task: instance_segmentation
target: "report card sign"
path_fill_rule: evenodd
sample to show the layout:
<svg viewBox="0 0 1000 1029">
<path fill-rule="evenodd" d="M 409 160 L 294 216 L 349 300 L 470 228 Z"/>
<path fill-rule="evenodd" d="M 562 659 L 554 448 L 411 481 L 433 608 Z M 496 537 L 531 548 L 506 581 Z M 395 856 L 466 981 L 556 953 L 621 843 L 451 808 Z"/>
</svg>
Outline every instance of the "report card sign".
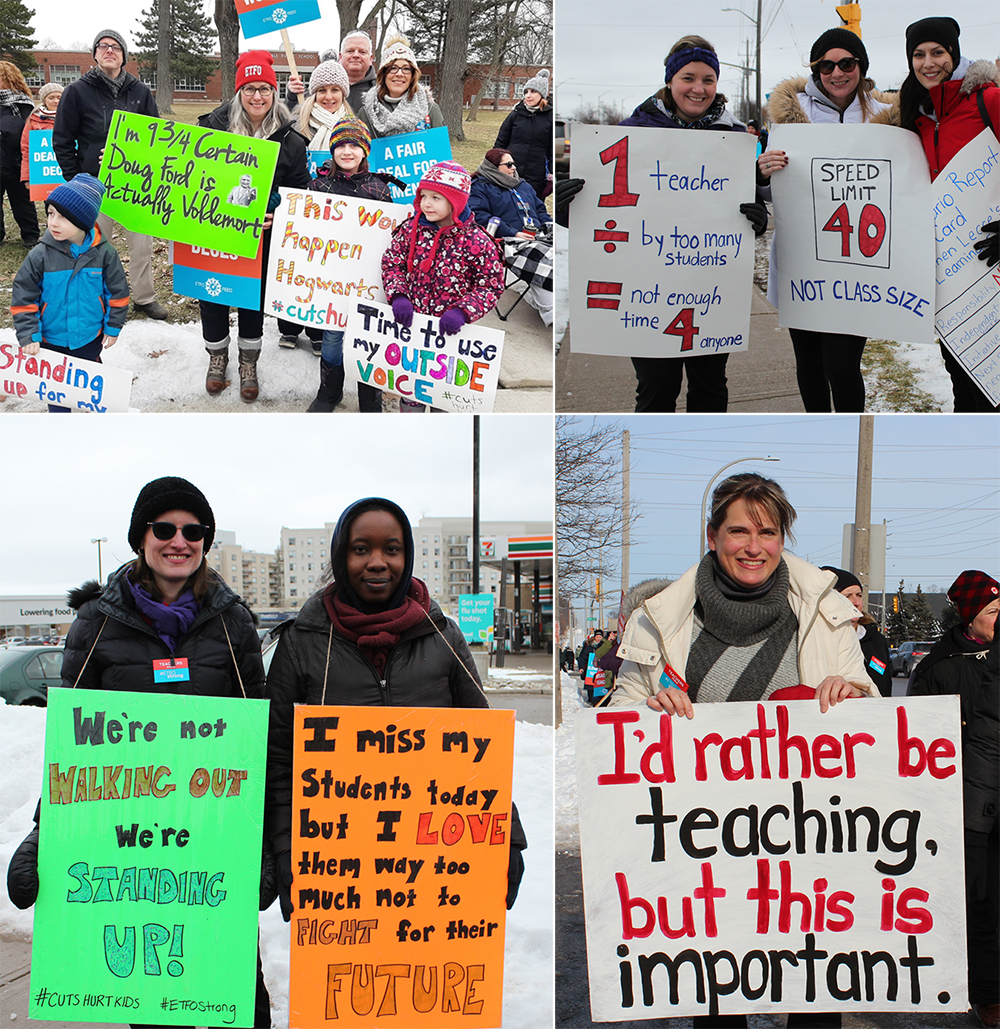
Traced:
<svg viewBox="0 0 1000 1029">
<path fill-rule="evenodd" d="M 929 170 L 919 138 L 911 132 L 884 125 L 792 125 L 775 126 L 768 146 L 788 152 L 789 165 L 771 177 L 775 222 L 775 261 L 768 274 L 777 276 L 779 317 L 781 326 L 914 342 L 934 342 L 934 273 L 933 218 Z"/>
<path fill-rule="evenodd" d="M 99 175 L 106 188 L 100 211 L 133 231 L 250 258 L 257 254 L 279 150 L 277 142 L 118 111 L 113 116 Z"/>
<path fill-rule="evenodd" d="M 495 710 L 296 706 L 293 775 L 291 965 L 289 1024 L 300 1029 L 324 1027 L 497 1027 L 501 1025 L 506 879 L 509 845 L 514 727 L 513 713 Z"/>
<path fill-rule="evenodd" d="M 41 801 L 38 892 L 32 952 L 30 1018 L 51 1021 L 151 1024 L 253 1026 L 255 992 L 264 770 L 266 758 L 267 701 L 66 689 L 49 689 L 45 737 L 45 779 Z"/>
<path fill-rule="evenodd" d="M 575 352 L 646 357 L 693 357 L 747 350 L 754 257 L 754 232 L 739 206 L 754 199 L 754 137 L 741 132 L 684 132 L 683 146 L 672 145 L 673 135 L 655 129 L 573 125 L 573 171 L 587 182 L 573 203 L 571 224 L 570 301 L 573 347 Z"/>
<path fill-rule="evenodd" d="M 624 706 L 578 715 L 576 744 L 582 857 L 592 1015 L 598 1021 L 775 1011 L 965 1011 L 966 989 L 962 789 L 958 697 L 850 700 L 822 714 L 814 701 L 699 704 L 692 720 Z"/>
</svg>

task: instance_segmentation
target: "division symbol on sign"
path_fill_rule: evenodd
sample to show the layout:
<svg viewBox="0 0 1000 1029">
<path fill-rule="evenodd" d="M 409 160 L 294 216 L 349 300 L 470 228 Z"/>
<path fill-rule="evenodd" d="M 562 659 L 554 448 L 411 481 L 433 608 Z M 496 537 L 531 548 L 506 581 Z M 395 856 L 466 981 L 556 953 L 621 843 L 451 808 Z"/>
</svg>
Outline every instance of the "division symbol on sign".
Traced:
<svg viewBox="0 0 1000 1029">
<path fill-rule="evenodd" d="M 606 240 L 610 242 L 605 242 L 604 249 L 607 253 L 613 253 L 616 249 L 616 242 L 610 241 L 627 242 L 629 238 L 629 232 L 604 231 L 596 229 L 594 231 L 594 241 L 598 242 Z M 617 224 L 614 220 L 610 220 L 605 223 L 605 230 L 614 230 Z"/>
<path fill-rule="evenodd" d="M 622 283 L 594 281 L 588 281 L 587 292 L 588 296 L 587 303 L 587 308 L 605 308 L 615 310 L 619 308 L 620 300 L 609 297 L 600 296 L 606 294 L 614 294 L 620 297 L 622 290 Z"/>
</svg>

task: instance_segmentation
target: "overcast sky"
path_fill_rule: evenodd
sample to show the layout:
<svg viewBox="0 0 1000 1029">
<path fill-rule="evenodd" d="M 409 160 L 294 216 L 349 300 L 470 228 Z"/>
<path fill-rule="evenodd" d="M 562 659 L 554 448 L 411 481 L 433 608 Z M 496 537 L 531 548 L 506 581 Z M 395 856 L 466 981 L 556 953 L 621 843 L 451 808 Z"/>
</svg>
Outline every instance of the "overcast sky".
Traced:
<svg viewBox="0 0 1000 1029">
<path fill-rule="evenodd" d="M 697 562 L 702 495 L 710 480 L 724 464 L 742 457 L 779 457 L 779 463 L 751 461 L 731 467 L 724 475 L 754 470 L 781 483 L 799 516 L 793 529 L 798 542 L 787 549 L 815 564 L 841 566 L 842 524 L 854 522 L 859 417 L 855 416 L 630 416 L 618 420 L 631 431 L 631 501 L 641 517 L 634 529 L 630 560 L 630 584 L 657 576 L 675 577 Z M 877 414 L 875 418 L 871 523 L 888 522 L 886 565 L 887 590 L 894 591 L 901 577 L 912 590 L 919 582 L 925 591 L 945 591 L 963 569 L 979 568 L 997 578 L 1000 532 L 1000 423 L 990 416 Z M 621 579 L 617 571 L 606 579 L 607 588 L 617 594 Z M 618 568 L 619 547 L 611 557 Z"/>
<path fill-rule="evenodd" d="M 673 43 L 688 32 L 703 35 L 714 45 L 722 62 L 745 66 L 745 40 L 751 37 L 750 64 L 754 63 L 756 4 L 753 0 L 613 0 L 556 0 L 556 113 L 566 118 L 583 102 L 624 103 L 625 115 L 663 85 L 663 60 Z M 923 17 L 948 15 L 960 22 L 962 54 L 972 58 L 1000 58 L 1000 3 L 988 0 L 861 0 L 862 35 L 870 60 L 869 74 L 881 89 L 898 87 L 906 73 L 904 37 L 906 25 Z M 762 7 L 762 96 L 783 79 L 803 73 L 813 41 L 827 29 L 841 24 L 834 0 L 764 0 Z M 740 69 L 722 64 L 719 86 L 733 102 L 739 93 Z M 750 96 L 756 89 L 751 79 Z"/>
<path fill-rule="evenodd" d="M 235 530 L 238 544 L 267 553 L 280 544 L 280 527 L 319 527 L 335 520 L 347 505 L 367 495 L 382 495 L 398 502 L 414 524 L 423 516 L 472 516 L 472 417 L 462 415 L 354 416 L 274 415 L 6 416 L 0 415 L 7 459 L 2 473 L 4 500 L 0 514 L 0 533 L 5 541 L 0 589 L 3 594 L 58 594 L 97 574 L 97 547 L 90 539 L 108 537 L 102 546 L 104 574 L 133 557 L 126 536 L 136 496 L 145 483 L 162 475 L 181 475 L 196 484 L 210 501 L 219 529 Z M 545 415 L 506 415 L 481 418 L 481 520 L 551 520 L 553 501 L 552 417 Z"/>
</svg>

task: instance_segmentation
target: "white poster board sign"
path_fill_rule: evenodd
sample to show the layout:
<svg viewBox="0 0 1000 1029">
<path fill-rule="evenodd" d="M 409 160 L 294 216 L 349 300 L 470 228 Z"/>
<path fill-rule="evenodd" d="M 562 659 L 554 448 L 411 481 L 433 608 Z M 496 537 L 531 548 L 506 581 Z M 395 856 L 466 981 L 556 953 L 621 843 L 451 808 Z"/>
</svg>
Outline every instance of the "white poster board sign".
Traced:
<svg viewBox="0 0 1000 1029">
<path fill-rule="evenodd" d="M 768 274 L 778 276 L 779 325 L 786 327 L 922 343 L 934 342 L 934 305 L 933 218 L 930 175 L 920 140 L 914 133 L 883 125 L 781 125 L 774 126 L 768 146 L 788 153 L 789 165 L 771 177 L 775 230 L 775 261 Z"/>
<path fill-rule="evenodd" d="M 438 318 L 414 312 L 411 327 L 396 324 L 391 306 L 354 300 L 348 317 L 344 346 L 345 376 L 412 401 L 451 411 L 477 414 L 492 411 L 499 380 L 504 332 L 475 322 L 467 324 L 454 336 L 441 333 Z"/>
<path fill-rule="evenodd" d="M 772 1011 L 965 1011 L 966 969 L 962 780 L 958 697 L 849 700 L 821 714 L 816 701 L 698 704 L 694 719 L 672 718 L 639 706 L 579 712 L 576 741 L 581 848 L 592 1018 L 607 1021 Z"/>
<path fill-rule="evenodd" d="M 997 219 L 1000 214 L 1000 146 L 992 133 L 985 129 L 977 138 L 969 142 L 949 163 L 933 183 L 936 243 L 936 262 L 935 323 L 939 336 L 994 405 L 1000 404 L 1000 268 L 979 260 L 973 245 L 984 238 L 981 229 L 983 223 Z"/>
<path fill-rule="evenodd" d="M 2 343 L 0 347 L 0 392 L 10 396 L 35 399 L 40 403 L 99 413 L 128 412 L 133 374 L 129 369 L 78 359 L 41 348 L 37 355 L 30 356 L 15 343 Z"/>
<path fill-rule="evenodd" d="M 738 207 L 754 199 L 754 136 L 734 131 L 692 132 L 573 124 L 573 173 L 587 182 L 572 203 L 570 223 L 570 307 L 573 352 L 622 356 L 691 357 L 747 350 L 755 241 L 753 229 Z"/>
<path fill-rule="evenodd" d="M 264 312 L 318 329 L 344 330 L 352 300 L 384 301 L 380 262 L 395 227 L 413 213 L 412 205 L 383 203 L 336 194 L 281 187 L 281 203 L 274 214 L 265 291 Z"/>
</svg>

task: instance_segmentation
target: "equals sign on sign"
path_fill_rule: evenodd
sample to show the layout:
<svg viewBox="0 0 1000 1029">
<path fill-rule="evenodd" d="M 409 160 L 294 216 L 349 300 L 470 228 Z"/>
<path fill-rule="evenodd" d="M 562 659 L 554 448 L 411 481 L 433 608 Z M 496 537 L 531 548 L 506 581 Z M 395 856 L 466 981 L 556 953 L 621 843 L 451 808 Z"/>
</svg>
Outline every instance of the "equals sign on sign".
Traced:
<svg viewBox="0 0 1000 1029">
<path fill-rule="evenodd" d="M 594 242 L 607 241 L 604 245 L 604 250 L 608 253 L 612 253 L 616 251 L 616 242 L 627 242 L 629 238 L 629 233 L 620 231 L 603 231 L 595 228 L 594 233 Z M 614 230 L 617 224 L 614 220 L 610 220 L 605 223 L 605 230 Z"/>
<path fill-rule="evenodd" d="M 587 287 L 587 308 L 605 308 L 615 310 L 619 309 L 620 299 L 611 298 L 610 293 L 620 298 L 622 290 L 622 283 L 594 281 L 590 280 Z"/>
</svg>

